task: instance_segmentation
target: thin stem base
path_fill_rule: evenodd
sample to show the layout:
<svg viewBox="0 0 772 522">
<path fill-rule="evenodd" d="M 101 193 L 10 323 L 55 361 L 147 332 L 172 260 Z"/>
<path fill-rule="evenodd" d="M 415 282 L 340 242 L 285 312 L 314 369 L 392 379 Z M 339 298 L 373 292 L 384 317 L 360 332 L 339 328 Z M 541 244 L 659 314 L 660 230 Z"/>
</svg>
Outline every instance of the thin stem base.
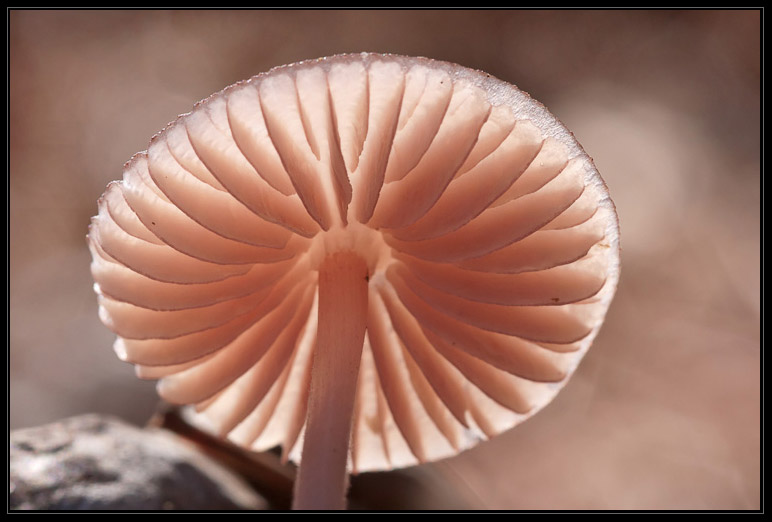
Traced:
<svg viewBox="0 0 772 522">
<path fill-rule="evenodd" d="M 339 251 L 328 255 L 319 267 L 319 316 L 317 338 L 313 361 L 306 429 L 300 467 L 296 479 L 293 509 L 316 510 L 337 510 L 346 508 L 345 496 L 348 485 L 347 468 L 355 394 L 367 320 L 368 268 L 364 258 L 350 251 Z"/>
</svg>

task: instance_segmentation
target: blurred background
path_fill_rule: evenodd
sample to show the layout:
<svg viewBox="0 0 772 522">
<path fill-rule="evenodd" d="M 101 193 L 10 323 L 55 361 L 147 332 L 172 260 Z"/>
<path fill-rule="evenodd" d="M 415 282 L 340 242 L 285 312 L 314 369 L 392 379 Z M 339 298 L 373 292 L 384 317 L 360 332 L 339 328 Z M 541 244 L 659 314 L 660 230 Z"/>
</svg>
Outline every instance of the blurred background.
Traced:
<svg viewBox="0 0 772 522">
<path fill-rule="evenodd" d="M 368 51 L 427 56 L 480 69 L 520 87 L 545 105 L 572 130 L 603 174 L 619 212 L 622 236 L 622 273 L 618 292 L 602 332 L 570 383 L 551 405 L 526 423 L 455 458 L 419 467 L 423 477 L 438 477 L 465 495 L 464 505 L 479 509 L 760 509 L 760 12 L 753 11 L 86 11 L 9 10 L 9 428 L 30 427 L 88 411 L 113 414 L 138 424 L 145 424 L 158 402 L 153 383 L 141 381 L 111 351 L 113 336 L 98 320 L 85 236 L 99 196 L 133 153 L 145 149 L 150 137 L 195 102 L 228 85 L 279 65 L 338 53 Z M 435 508 L 460 505 L 438 493 Z"/>
</svg>

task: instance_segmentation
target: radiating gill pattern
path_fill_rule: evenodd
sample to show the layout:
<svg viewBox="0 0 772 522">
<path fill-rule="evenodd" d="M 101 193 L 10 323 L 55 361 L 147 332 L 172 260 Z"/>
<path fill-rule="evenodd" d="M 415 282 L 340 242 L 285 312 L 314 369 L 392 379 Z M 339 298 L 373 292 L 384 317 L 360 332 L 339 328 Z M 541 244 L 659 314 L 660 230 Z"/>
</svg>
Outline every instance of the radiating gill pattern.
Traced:
<svg viewBox="0 0 772 522">
<path fill-rule="evenodd" d="M 89 241 L 102 321 L 118 335 L 114 348 L 122 360 L 135 364 L 140 378 L 159 379 L 159 395 L 172 403 L 193 404 L 220 434 L 254 451 L 281 445 L 285 458 L 299 459 L 317 322 L 317 266 L 329 251 L 349 249 L 362 253 L 370 268 L 367 330 L 356 397 L 350 465 L 353 472 L 399 467 L 443 458 L 513 426 L 547 404 L 565 383 L 596 334 L 616 285 L 618 258 L 616 214 L 596 170 L 570 134 L 544 108 L 513 87 L 478 72 L 439 62 L 369 55 L 351 55 L 283 67 L 235 85 L 207 99 L 154 136 L 147 150 L 126 163 L 122 181 L 109 184 L 90 227 Z"/>
</svg>

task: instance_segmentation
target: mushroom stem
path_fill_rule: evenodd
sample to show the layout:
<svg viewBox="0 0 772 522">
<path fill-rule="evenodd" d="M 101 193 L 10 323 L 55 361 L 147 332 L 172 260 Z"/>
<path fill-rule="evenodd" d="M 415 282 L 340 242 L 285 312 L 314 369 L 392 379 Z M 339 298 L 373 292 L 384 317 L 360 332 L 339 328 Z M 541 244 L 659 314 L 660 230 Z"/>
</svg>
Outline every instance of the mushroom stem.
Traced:
<svg viewBox="0 0 772 522">
<path fill-rule="evenodd" d="M 301 462 L 296 479 L 293 509 L 335 510 L 346 509 L 345 495 L 348 484 L 347 468 L 354 401 L 366 326 L 368 286 L 368 268 L 364 258 L 350 251 L 339 251 L 326 256 L 319 269 L 319 305 L 317 343 L 314 351 L 308 408 L 308 414 Z"/>
</svg>

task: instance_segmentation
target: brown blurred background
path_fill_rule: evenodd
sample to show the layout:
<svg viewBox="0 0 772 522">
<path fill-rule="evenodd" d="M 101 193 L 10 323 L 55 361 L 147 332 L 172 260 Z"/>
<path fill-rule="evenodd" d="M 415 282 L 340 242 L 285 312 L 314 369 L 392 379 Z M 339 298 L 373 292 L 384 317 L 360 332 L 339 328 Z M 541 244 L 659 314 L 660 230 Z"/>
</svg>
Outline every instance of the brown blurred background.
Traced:
<svg viewBox="0 0 772 522">
<path fill-rule="evenodd" d="M 369 51 L 428 56 L 480 69 L 519 86 L 544 104 L 574 132 L 606 180 L 619 211 L 622 234 L 622 279 L 604 328 L 572 381 L 551 405 L 527 423 L 456 458 L 422 467 L 421 473 L 449 480 L 480 509 L 760 509 L 760 13 L 750 11 L 14 11 L 9 11 L 10 43 L 9 185 L 10 247 L 9 417 L 11 429 L 32 426 L 84 412 L 107 412 L 143 424 L 158 403 L 153 383 L 139 381 L 111 352 L 112 335 L 98 321 L 85 238 L 88 221 L 107 182 L 120 177 L 122 164 L 168 122 L 211 93 L 277 65 L 343 52 Z"/>
</svg>

